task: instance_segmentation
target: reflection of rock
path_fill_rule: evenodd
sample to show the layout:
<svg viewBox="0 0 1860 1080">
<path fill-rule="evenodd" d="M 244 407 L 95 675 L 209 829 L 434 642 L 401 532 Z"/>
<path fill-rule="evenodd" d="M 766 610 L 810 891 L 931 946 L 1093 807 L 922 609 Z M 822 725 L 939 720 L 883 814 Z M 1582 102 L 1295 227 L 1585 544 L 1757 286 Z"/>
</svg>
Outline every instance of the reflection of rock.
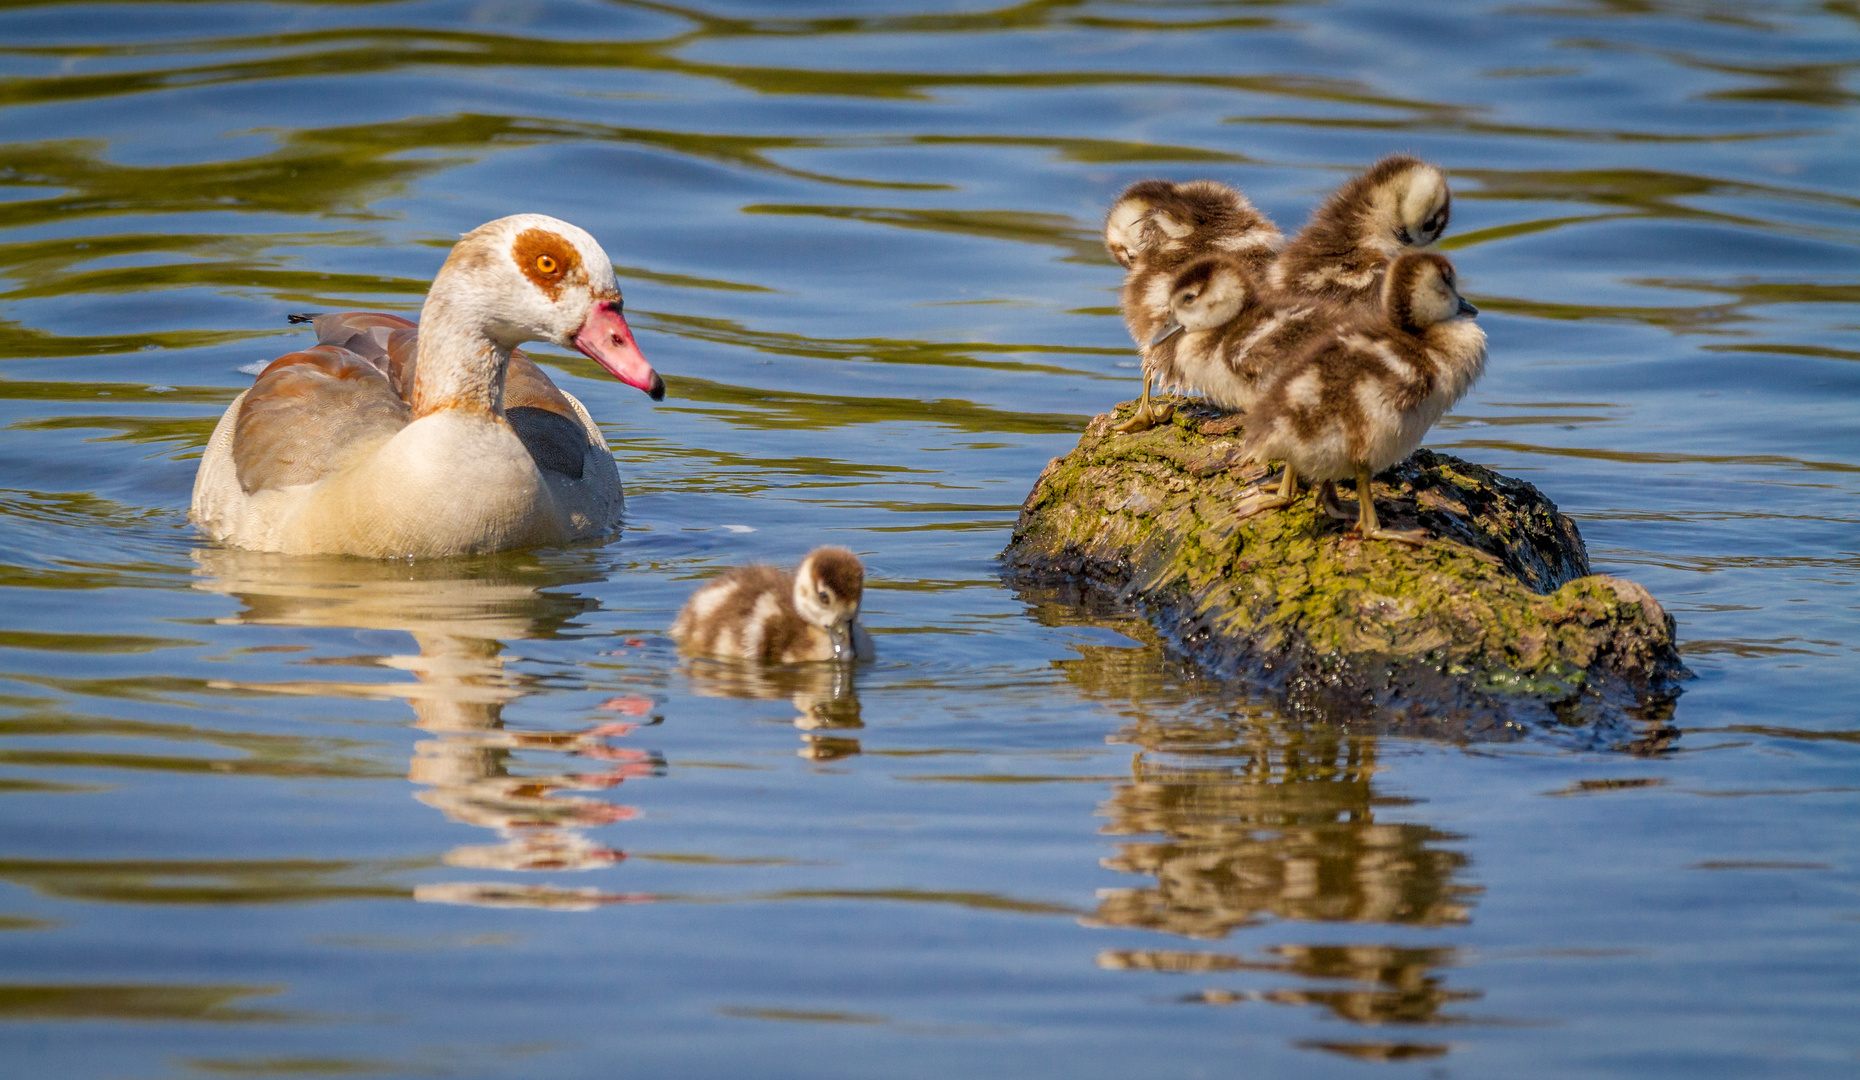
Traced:
<svg viewBox="0 0 1860 1080">
<path fill-rule="evenodd" d="M 417 796 L 452 820 L 496 831 L 499 844 L 458 846 L 444 859 L 450 865 L 499 870 L 583 870 L 610 866 L 625 858 L 622 852 L 594 843 L 577 830 L 633 817 L 633 809 L 598 798 L 561 793 L 603 789 L 662 768 L 662 762 L 640 751 L 612 748 L 606 738 L 631 731 L 632 724 L 603 724 L 579 731 L 512 731 L 503 727 L 502 708 L 528 692 L 524 681 L 505 672 L 502 640 L 549 635 L 594 605 L 589 599 L 541 590 L 600 578 L 597 566 L 552 568 L 520 555 L 410 563 L 287 556 L 222 549 L 199 549 L 200 588 L 237 596 L 246 607 L 233 621 L 269 625 L 348 627 L 407 631 L 419 648 L 416 654 L 367 658 L 383 666 L 409 671 L 418 681 L 411 684 L 305 682 L 254 688 L 323 695 L 404 696 L 417 716 L 416 725 L 436 736 L 417 743 L 408 779 L 428 787 Z M 578 910 L 613 901 L 592 890 L 551 890 L 548 886 L 420 885 L 415 899 Z M 601 762 L 600 771 L 512 774 L 512 760 L 520 752 L 556 753 Z M 651 703 L 638 698 L 623 711 L 643 715 Z"/>
<path fill-rule="evenodd" d="M 1467 859 L 1444 845 L 1455 838 L 1424 824 L 1377 820 L 1380 811 L 1403 802 L 1376 792 L 1378 736 L 1284 718 L 1209 682 L 1167 656 L 1148 624 L 1099 599 L 1032 590 L 1024 594 L 1045 626 L 1091 626 L 1096 635 L 1080 634 L 1079 658 L 1057 664 L 1078 692 L 1125 716 L 1112 741 L 1136 745 L 1129 781 L 1117 785 L 1101 808 L 1107 835 L 1130 837 L 1103 865 L 1151 880 L 1137 886 L 1103 890 L 1088 924 L 1144 929 L 1209 940 L 1269 919 L 1430 926 L 1465 923 L 1476 888 L 1458 881 Z M 1383 945 L 1283 945 L 1268 948 L 1262 958 L 1184 949 L 1106 949 L 1096 960 L 1103 969 L 1177 973 L 1201 983 L 1179 999 L 1202 1004 L 1269 1003 L 1321 1008 L 1338 1018 L 1363 1024 L 1451 1022 L 1450 1004 L 1481 995 L 1444 986 L 1442 970 L 1455 964 L 1453 950 Z M 1206 983 L 1227 973 L 1286 977 L 1289 987 L 1245 988 Z M 1086 644 L 1092 638 L 1125 641 L 1124 645 Z"/>
<path fill-rule="evenodd" d="M 1449 837 L 1425 825 L 1377 823 L 1373 812 L 1374 737 L 1286 728 L 1261 717 L 1234 720 L 1230 739 L 1209 744 L 1206 731 L 1180 732 L 1167 725 L 1131 724 L 1118 737 L 1147 747 L 1133 761 L 1133 781 L 1118 788 L 1105 808 L 1109 834 L 1162 834 L 1168 839 L 1125 844 L 1105 866 L 1155 878 L 1155 886 L 1109 891 L 1094 917 L 1101 923 L 1158 929 L 1212 939 L 1268 915 L 1289 919 L 1436 925 L 1466 921 L 1468 889 L 1451 881 L 1466 859 L 1437 845 Z"/>
<path fill-rule="evenodd" d="M 703 696 L 761 700 L 789 700 L 798 712 L 791 722 L 805 733 L 799 755 L 817 761 L 833 760 L 862 752 L 858 738 L 817 734 L 823 731 L 857 730 L 864 727 L 854 683 L 854 669 L 848 664 L 825 662 L 787 665 L 770 665 L 705 657 L 689 659 L 684 669 L 694 691 Z"/>
<path fill-rule="evenodd" d="M 1275 959 L 1257 962 L 1220 954 L 1159 950 L 1108 950 L 1098 956 L 1099 967 L 1114 970 L 1140 970 L 1186 973 L 1251 972 L 1282 973 L 1307 979 L 1352 982 L 1356 987 L 1329 989 L 1292 988 L 1246 991 L 1215 987 L 1189 993 L 1182 1000 L 1208 1004 L 1263 1003 L 1322 1007 L 1341 1019 L 1366 1024 L 1399 1023 L 1438 1023 L 1453 1020 L 1441 1012 L 1450 1003 L 1479 999 L 1479 992 L 1449 990 L 1435 972 L 1455 963 L 1455 950 L 1368 945 L 1280 945 L 1265 951 Z"/>
</svg>

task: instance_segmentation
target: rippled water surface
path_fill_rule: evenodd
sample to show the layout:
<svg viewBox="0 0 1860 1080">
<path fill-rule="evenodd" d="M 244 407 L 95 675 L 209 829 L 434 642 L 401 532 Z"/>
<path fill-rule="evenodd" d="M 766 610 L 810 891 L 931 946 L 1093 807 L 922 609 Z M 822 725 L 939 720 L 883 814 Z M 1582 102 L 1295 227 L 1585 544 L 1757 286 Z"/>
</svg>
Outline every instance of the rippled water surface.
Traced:
<svg viewBox="0 0 1860 1080">
<path fill-rule="evenodd" d="M 1860 1066 L 1860 409 L 1860 213 L 1855 4 L 1626 0 L 1470 3 L 658 4 L 573 0 L 119 4 L 21 0 L 0 7 L 0 1058 L 8 1075 L 43 1077 L 448 1076 L 1852 1076 Z M 1293 720 L 1168 658 L 1139 620 L 1003 587 L 994 561 L 1034 476 L 1138 381 L 1097 228 L 1108 200 L 1135 178 L 1214 176 L 1238 185 L 1288 230 L 1351 170 L 1400 149 L 1448 167 L 1459 195 L 1447 246 L 1493 340 L 1489 372 L 1429 443 L 1531 480 L 1578 520 L 1599 569 L 1639 579 L 1668 604 L 1696 673 L 1671 717 L 1680 734 L 1603 748 L 1548 731 L 1499 747 L 1405 741 Z M 601 546 L 409 565 L 258 557 L 203 545 L 184 518 L 198 451 L 250 366 L 306 341 L 284 313 L 358 307 L 411 312 L 457 233 L 518 210 L 550 212 L 590 229 L 614 256 L 642 346 L 670 386 L 659 406 L 557 349 L 538 356 L 602 421 L 632 496 L 626 533 Z M 820 541 L 862 552 L 880 661 L 855 673 L 724 673 L 680 663 L 663 632 L 694 583 L 731 563 L 792 560 Z"/>
</svg>

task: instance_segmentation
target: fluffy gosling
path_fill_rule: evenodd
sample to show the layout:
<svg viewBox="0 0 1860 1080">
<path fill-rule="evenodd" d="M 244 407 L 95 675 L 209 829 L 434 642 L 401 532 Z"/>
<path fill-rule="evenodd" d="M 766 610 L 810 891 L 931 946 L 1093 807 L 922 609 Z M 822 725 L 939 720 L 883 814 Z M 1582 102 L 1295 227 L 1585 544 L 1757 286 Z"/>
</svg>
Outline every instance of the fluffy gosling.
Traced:
<svg viewBox="0 0 1860 1080">
<path fill-rule="evenodd" d="M 763 564 L 734 569 L 698 589 L 685 604 L 670 630 L 670 636 L 688 653 L 771 663 L 868 660 L 874 656 L 873 640 L 857 620 L 863 592 L 864 567 L 856 555 L 842 547 L 823 547 L 810 551 L 794 574 Z"/>
<path fill-rule="evenodd" d="M 1400 256 L 1390 266 L 1383 285 L 1383 314 L 1325 332 L 1270 374 L 1251 411 L 1242 448 L 1254 461 L 1282 460 L 1286 463 L 1278 491 L 1249 496 L 1236 508 L 1239 519 L 1294 502 L 1300 477 L 1324 481 L 1320 504 L 1337 515 L 1332 482 L 1355 474 L 1358 498 L 1358 526 L 1361 537 L 1419 544 L 1430 538 L 1424 530 L 1400 531 L 1381 528 L 1374 507 L 1371 476 L 1410 456 L 1439 417 L 1458 401 L 1483 372 L 1486 356 L 1485 333 L 1471 320 L 1477 309 L 1459 294 L 1454 266 L 1439 254 L 1412 252 Z"/>
<path fill-rule="evenodd" d="M 1150 179 L 1131 186 L 1112 206 L 1106 220 L 1105 244 L 1112 256 L 1128 270 L 1120 297 L 1120 308 L 1143 360 L 1144 386 L 1136 414 L 1117 430 L 1139 432 L 1168 418 L 1149 404 L 1152 383 L 1167 388 L 1187 385 L 1183 374 L 1174 362 L 1174 344 L 1159 334 L 1170 319 L 1170 298 L 1179 272 L 1187 263 L 1212 254 L 1224 255 L 1263 273 L 1285 240 L 1277 227 L 1232 187 L 1206 180 L 1178 183 Z"/>
<path fill-rule="evenodd" d="M 1390 261 L 1407 250 L 1431 245 L 1448 228 L 1452 196 L 1442 169 L 1407 155 L 1390 155 L 1334 192 L 1314 213 L 1303 229 L 1281 250 L 1271 267 L 1268 282 L 1277 291 L 1343 304 L 1376 305 L 1383 275 Z"/>
<path fill-rule="evenodd" d="M 1170 346 L 1176 368 L 1211 401 L 1229 410 L 1248 411 L 1252 408 L 1269 373 L 1286 357 L 1296 355 L 1311 338 L 1352 316 L 1347 310 L 1321 300 L 1276 294 L 1260 285 L 1264 275 L 1243 262 L 1224 256 L 1213 256 L 1190 263 L 1177 274 L 1169 303 L 1170 317 L 1149 344 L 1154 348 Z"/>
</svg>

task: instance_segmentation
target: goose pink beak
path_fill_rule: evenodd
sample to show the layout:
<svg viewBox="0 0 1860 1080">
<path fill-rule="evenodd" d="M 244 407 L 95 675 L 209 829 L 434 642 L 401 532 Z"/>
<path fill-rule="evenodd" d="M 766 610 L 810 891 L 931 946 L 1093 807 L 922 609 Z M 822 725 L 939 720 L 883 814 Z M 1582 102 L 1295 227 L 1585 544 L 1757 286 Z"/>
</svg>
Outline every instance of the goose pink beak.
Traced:
<svg viewBox="0 0 1860 1080">
<path fill-rule="evenodd" d="M 598 363 L 621 382 L 645 391 L 655 401 L 662 400 L 665 392 L 663 379 L 657 374 L 641 353 L 616 301 L 597 302 L 573 340 L 574 347 Z"/>
</svg>

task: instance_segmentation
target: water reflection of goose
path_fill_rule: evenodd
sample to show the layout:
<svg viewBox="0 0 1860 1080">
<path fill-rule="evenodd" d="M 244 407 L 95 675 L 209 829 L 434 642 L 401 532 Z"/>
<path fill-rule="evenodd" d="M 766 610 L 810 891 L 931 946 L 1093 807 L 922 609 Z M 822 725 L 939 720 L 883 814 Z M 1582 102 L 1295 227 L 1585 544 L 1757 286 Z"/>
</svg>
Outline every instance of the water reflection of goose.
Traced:
<svg viewBox="0 0 1860 1080">
<path fill-rule="evenodd" d="M 439 272 L 422 308 L 423 333 L 398 317 L 360 313 L 316 317 L 319 345 L 274 360 L 222 416 L 203 455 L 193 491 L 192 515 L 211 537 L 239 547 L 267 551 L 430 557 L 568 542 L 605 534 L 617 524 L 623 507 L 622 485 L 603 436 L 583 406 L 514 349 L 529 340 L 578 349 L 625 382 L 662 398 L 663 382 L 641 355 L 621 312 L 620 294 L 611 263 L 594 238 L 571 224 L 540 215 L 517 215 L 488 223 L 461 238 Z"/>
<path fill-rule="evenodd" d="M 598 791 L 658 770 L 662 763 L 642 752 L 610 745 L 651 711 L 644 698 L 616 699 L 607 707 L 629 718 L 568 731 L 518 731 L 504 727 L 502 709 L 528 692 L 524 681 L 504 670 L 504 640 L 548 636 L 594 605 L 589 599 L 542 589 L 600 579 L 603 569 L 592 562 L 555 570 L 523 557 L 407 563 L 289 556 L 225 549 L 197 549 L 198 588 L 237 597 L 245 608 L 227 621 L 247 624 L 401 630 L 413 635 L 417 653 L 373 658 L 376 664 L 413 673 L 415 683 L 307 681 L 242 686 L 247 689 L 326 696 L 403 697 L 416 713 L 415 725 L 434 736 L 417 743 L 408 778 L 426 788 L 417 797 L 452 820 L 495 831 L 498 843 L 456 847 L 444 859 L 451 866 L 514 871 L 587 870 L 610 866 L 625 856 L 592 840 L 580 830 L 633 817 L 633 809 L 578 792 Z M 484 903 L 556 906 L 548 899 L 558 893 L 570 908 L 588 904 L 591 890 L 470 882 L 418 886 L 416 899 L 467 900 L 480 893 Z M 599 764 L 592 770 L 513 774 L 511 763 L 519 752 L 549 752 Z"/>
</svg>

